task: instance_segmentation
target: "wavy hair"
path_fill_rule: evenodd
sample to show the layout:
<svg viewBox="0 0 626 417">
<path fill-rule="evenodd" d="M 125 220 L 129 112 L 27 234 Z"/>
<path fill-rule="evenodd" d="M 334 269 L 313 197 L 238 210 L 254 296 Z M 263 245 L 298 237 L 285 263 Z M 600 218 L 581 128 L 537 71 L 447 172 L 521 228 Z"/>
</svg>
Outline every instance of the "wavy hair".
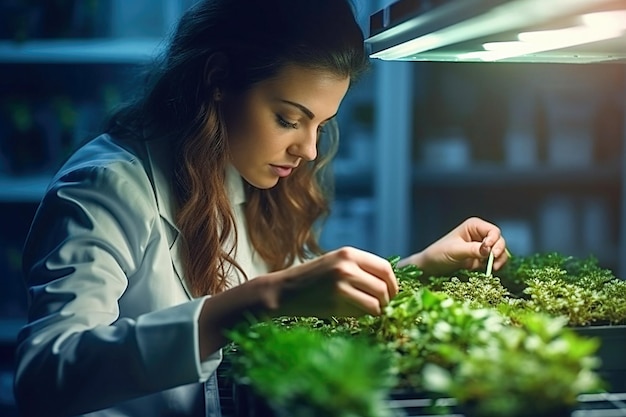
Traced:
<svg viewBox="0 0 626 417">
<path fill-rule="evenodd" d="M 121 138 L 139 138 L 146 140 L 166 137 L 173 143 L 175 164 L 174 191 L 178 205 L 177 224 L 183 239 L 183 261 L 186 280 L 194 296 L 217 293 L 226 289 L 228 272 L 233 266 L 243 272 L 234 259 L 232 239 L 237 239 L 233 215 L 225 187 L 225 172 L 228 161 L 228 132 L 215 91 L 244 93 L 259 83 L 274 76 L 287 65 L 295 64 L 306 68 L 323 70 L 354 81 L 368 66 L 361 30 L 355 18 L 351 0 L 200 0 L 182 16 L 162 54 L 147 73 L 145 86 L 137 97 L 113 113 L 106 131 Z M 245 211 L 250 241 L 271 270 L 277 270 L 322 251 L 317 240 L 316 228 L 329 212 L 330 183 L 324 180 L 329 162 L 335 151 L 339 133 L 333 123 L 328 123 L 318 142 L 318 159 L 301 166 L 271 189 L 264 190 L 245 185 L 247 200 Z"/>
</svg>

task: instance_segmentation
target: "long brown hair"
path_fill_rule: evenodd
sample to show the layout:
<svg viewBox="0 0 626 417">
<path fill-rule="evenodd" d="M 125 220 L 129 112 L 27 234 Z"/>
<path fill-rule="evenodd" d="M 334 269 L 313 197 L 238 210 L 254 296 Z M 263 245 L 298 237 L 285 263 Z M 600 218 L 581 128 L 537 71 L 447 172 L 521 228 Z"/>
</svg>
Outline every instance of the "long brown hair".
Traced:
<svg viewBox="0 0 626 417">
<path fill-rule="evenodd" d="M 183 256 L 186 279 L 194 295 L 213 294 L 225 289 L 227 274 L 231 267 L 239 268 L 227 243 L 237 238 L 233 216 L 224 184 L 228 157 L 228 134 L 219 103 L 214 96 L 216 91 L 244 93 L 258 83 L 274 76 L 285 66 L 291 64 L 327 71 L 354 81 L 368 66 L 363 43 L 363 35 L 354 16 L 353 7 L 349 0 L 201 0 L 183 15 L 161 57 L 148 74 L 146 87 L 142 94 L 115 113 L 111 119 L 108 132 L 123 137 L 140 137 L 145 140 L 166 136 L 174 143 L 175 173 L 174 192 L 178 203 L 177 224 L 183 238 Z M 336 148 L 337 130 L 331 122 L 318 142 L 318 158 L 300 167 L 268 191 L 246 186 L 247 201 L 245 208 L 249 237 L 255 249 L 272 271 L 322 252 L 317 241 L 316 228 L 329 212 L 329 187 L 325 186 L 329 161 Z"/>
</svg>

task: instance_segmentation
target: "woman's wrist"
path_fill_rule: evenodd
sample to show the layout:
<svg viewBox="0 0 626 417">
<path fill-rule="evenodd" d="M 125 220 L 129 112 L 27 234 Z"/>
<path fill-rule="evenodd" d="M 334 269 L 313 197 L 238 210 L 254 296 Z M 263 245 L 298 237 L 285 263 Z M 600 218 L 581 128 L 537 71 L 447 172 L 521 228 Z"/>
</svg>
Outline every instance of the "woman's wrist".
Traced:
<svg viewBox="0 0 626 417">
<path fill-rule="evenodd" d="M 274 288 L 274 280 L 271 275 L 266 275 L 254 279 L 243 284 L 206 299 L 203 306 L 198 320 L 199 330 L 200 352 L 203 359 L 225 345 L 228 341 L 225 333 L 237 325 L 251 318 L 258 319 L 270 318 L 275 315 L 278 308 L 277 298 Z"/>
<path fill-rule="evenodd" d="M 411 264 L 416 266 L 421 269 L 423 269 L 424 257 L 423 252 L 419 252 L 404 258 L 397 262 L 399 267 L 405 266 Z"/>
<path fill-rule="evenodd" d="M 280 315 L 280 272 L 275 272 L 255 278 L 249 284 L 251 285 L 251 289 L 259 298 L 256 311 L 254 312 L 256 316 L 261 316 L 267 318 L 272 318 Z"/>
<path fill-rule="evenodd" d="M 402 259 L 398 262 L 398 266 L 402 267 L 409 264 L 412 264 L 418 267 L 423 273 L 422 278 L 425 278 L 445 272 L 445 267 L 437 262 L 430 258 L 427 249 L 422 251 L 414 254 Z"/>
</svg>

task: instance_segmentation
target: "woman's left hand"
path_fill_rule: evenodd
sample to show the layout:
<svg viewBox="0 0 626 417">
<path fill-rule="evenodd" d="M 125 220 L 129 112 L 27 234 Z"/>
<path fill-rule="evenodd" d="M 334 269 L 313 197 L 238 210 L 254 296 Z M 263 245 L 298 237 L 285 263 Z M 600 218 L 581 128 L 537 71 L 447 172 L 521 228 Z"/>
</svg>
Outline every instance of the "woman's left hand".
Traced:
<svg viewBox="0 0 626 417">
<path fill-rule="evenodd" d="M 399 265 L 413 263 L 430 276 L 442 275 L 460 269 L 476 270 L 485 266 L 490 253 L 494 254 L 493 270 L 498 270 L 507 262 L 508 258 L 505 241 L 499 228 L 495 225 L 477 217 L 471 217 L 422 251 L 402 260 Z"/>
</svg>

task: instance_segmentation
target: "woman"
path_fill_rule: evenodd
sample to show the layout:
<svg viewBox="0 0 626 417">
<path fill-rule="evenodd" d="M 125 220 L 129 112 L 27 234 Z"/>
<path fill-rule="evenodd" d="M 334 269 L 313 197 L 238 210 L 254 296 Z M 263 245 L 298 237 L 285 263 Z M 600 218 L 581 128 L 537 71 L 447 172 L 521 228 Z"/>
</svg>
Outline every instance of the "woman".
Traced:
<svg viewBox="0 0 626 417">
<path fill-rule="evenodd" d="M 377 314 L 399 290 L 388 260 L 347 246 L 324 254 L 317 243 L 315 229 L 329 208 L 320 177 L 331 156 L 335 138 L 334 117 L 346 92 L 367 65 L 362 35 L 348 0 L 208 0 L 199 2 L 182 18 L 160 62 L 149 77 L 144 93 L 112 115 L 105 133 L 79 148 L 56 174 L 35 217 L 24 251 L 24 270 L 29 290 L 29 322 L 19 335 L 15 389 L 18 405 L 23 416 L 187 416 L 220 415 L 214 372 L 220 362 L 225 330 L 251 314 L 263 319 L 284 315 L 317 316 Z M 421 252 L 404 259 L 432 272 L 482 266 L 490 251 L 494 252 L 496 269 L 506 261 L 505 242 L 496 226 L 473 217 Z"/>
</svg>

